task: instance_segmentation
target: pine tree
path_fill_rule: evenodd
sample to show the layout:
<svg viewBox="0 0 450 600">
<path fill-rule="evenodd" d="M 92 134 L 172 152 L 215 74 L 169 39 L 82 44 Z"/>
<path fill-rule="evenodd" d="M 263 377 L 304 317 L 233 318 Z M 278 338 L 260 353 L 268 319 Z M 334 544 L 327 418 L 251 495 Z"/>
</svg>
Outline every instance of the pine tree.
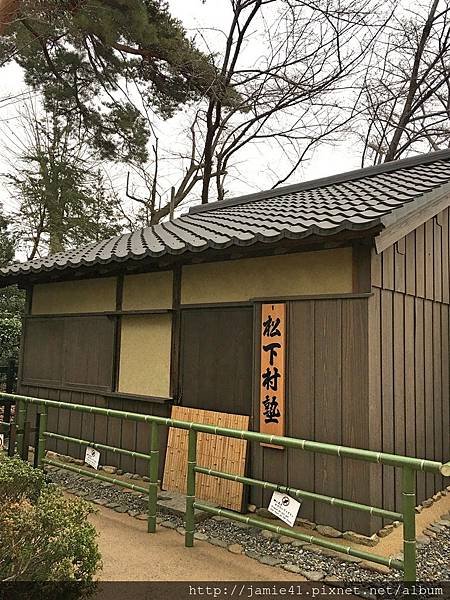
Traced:
<svg viewBox="0 0 450 600">
<path fill-rule="evenodd" d="M 233 92 L 222 84 L 212 59 L 197 50 L 180 23 L 170 15 L 167 4 L 158 0 L 23 0 L 19 15 L 9 26 L 0 41 L 0 55 L 4 57 L 4 61 L 13 60 L 24 68 L 26 84 L 43 93 L 46 101 L 68 115 L 81 114 L 91 144 L 97 148 L 105 158 L 144 161 L 149 133 L 138 111 L 124 89 L 128 80 L 139 84 L 144 104 L 165 117 L 171 117 L 178 107 L 201 96 L 220 96 L 225 104 L 233 100 Z"/>
</svg>

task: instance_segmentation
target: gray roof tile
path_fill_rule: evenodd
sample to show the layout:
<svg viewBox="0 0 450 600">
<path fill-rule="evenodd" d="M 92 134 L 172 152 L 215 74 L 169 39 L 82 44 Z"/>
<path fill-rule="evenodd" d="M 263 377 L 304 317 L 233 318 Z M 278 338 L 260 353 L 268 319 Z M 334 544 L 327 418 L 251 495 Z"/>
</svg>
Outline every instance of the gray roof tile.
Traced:
<svg viewBox="0 0 450 600">
<path fill-rule="evenodd" d="M 220 249 L 232 246 L 246 246 L 259 242 L 272 243 L 283 238 L 298 239 L 312 235 L 325 236 L 347 230 L 367 231 L 382 225 L 381 218 L 450 182 L 450 149 L 311 181 L 196 207 L 179 218 L 137 231 L 87 245 L 81 248 L 22 263 L 16 263 L 0 269 L 0 285 L 26 274 L 75 268 L 83 266 L 160 256 L 169 254 L 198 253 L 210 248 Z"/>
</svg>

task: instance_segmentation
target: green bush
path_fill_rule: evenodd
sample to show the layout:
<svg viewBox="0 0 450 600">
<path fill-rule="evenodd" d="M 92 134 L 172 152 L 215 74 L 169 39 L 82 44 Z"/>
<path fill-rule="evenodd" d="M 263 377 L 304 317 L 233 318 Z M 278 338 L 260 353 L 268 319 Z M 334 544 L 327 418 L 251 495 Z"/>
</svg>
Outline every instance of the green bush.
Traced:
<svg viewBox="0 0 450 600">
<path fill-rule="evenodd" d="M 21 318 L 24 312 L 25 298 L 24 291 L 17 288 L 17 286 L 10 286 L 0 290 L 0 365 L 5 365 L 10 358 L 15 359 L 17 362 L 22 326 Z"/>
<path fill-rule="evenodd" d="M 86 519 L 93 510 L 89 504 L 81 500 L 67 500 L 59 488 L 46 482 L 43 474 L 22 461 L 2 456 L 0 460 L 0 581 L 26 581 L 45 582 L 66 581 L 91 582 L 100 564 L 100 556 L 96 542 L 96 530 Z"/>
<path fill-rule="evenodd" d="M 6 364 L 8 360 L 12 358 L 17 361 L 20 342 L 21 329 L 22 327 L 20 318 L 14 316 L 10 317 L 5 317 L 0 314 L 0 364 Z"/>
<path fill-rule="evenodd" d="M 32 468 L 29 464 L 17 458 L 8 458 L 4 454 L 0 454 L 0 509 L 6 503 L 16 503 L 26 499 L 34 503 L 38 498 L 45 484 L 44 473 L 40 470 Z"/>
</svg>

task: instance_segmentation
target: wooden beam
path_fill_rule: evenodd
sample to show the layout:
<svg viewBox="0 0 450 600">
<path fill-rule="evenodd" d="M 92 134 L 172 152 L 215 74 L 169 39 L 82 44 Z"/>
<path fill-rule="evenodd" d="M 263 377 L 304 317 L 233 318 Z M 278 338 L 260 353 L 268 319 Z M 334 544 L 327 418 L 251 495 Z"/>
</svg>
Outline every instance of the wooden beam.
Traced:
<svg viewBox="0 0 450 600">
<path fill-rule="evenodd" d="M 386 228 L 375 237 L 375 244 L 377 253 L 379 254 L 399 240 L 404 237 L 424 223 L 428 221 L 446 208 L 450 206 L 450 184 L 445 184 L 434 191 L 427 193 L 413 201 L 406 204 L 401 208 L 396 209 L 389 215 L 381 219 Z"/>
<path fill-rule="evenodd" d="M 352 249 L 353 282 L 353 293 L 371 293 L 371 246 L 367 245 L 368 244 L 354 243 Z"/>
<path fill-rule="evenodd" d="M 273 296 L 252 298 L 251 301 L 255 303 L 281 302 L 298 301 L 323 300 L 348 299 L 353 299 L 366 298 L 370 296 L 370 293 L 338 293 L 336 294 L 327 294 L 284 296 Z"/>
<path fill-rule="evenodd" d="M 172 402 L 172 398 L 135 394 L 131 394 L 124 392 L 113 392 L 101 387 L 89 385 L 58 384 L 46 381 L 30 379 L 23 380 L 23 385 L 32 388 L 83 393 L 110 398 L 159 404 L 168 404 Z"/>
<path fill-rule="evenodd" d="M 28 315 L 25 316 L 26 319 L 39 319 L 62 318 L 96 317 L 140 316 L 159 314 L 167 314 L 172 312 L 172 309 L 143 309 L 141 310 L 129 310 L 109 311 L 91 312 L 69 313 L 55 313 L 48 314 L 48 313 Z"/>
<path fill-rule="evenodd" d="M 181 333 L 181 313 L 180 309 L 181 299 L 181 288 L 182 270 L 181 265 L 176 265 L 173 270 L 173 285 L 172 308 L 171 350 L 170 373 L 170 396 L 175 399 L 176 404 L 179 402 L 179 373 Z"/>
<path fill-rule="evenodd" d="M 26 288 L 26 295 L 23 318 L 22 319 L 22 327 L 20 341 L 19 358 L 17 376 L 17 392 L 20 393 L 20 388 L 22 384 L 23 374 L 23 368 L 25 349 L 25 342 L 26 330 L 27 316 L 31 314 L 32 306 L 32 301 L 33 289 L 31 286 Z"/>
<path fill-rule="evenodd" d="M 119 385 L 120 357 L 121 335 L 122 317 L 119 313 L 115 318 L 114 339 L 113 365 L 112 374 L 111 390 L 115 393 L 118 389 Z M 120 313 L 122 311 L 123 301 L 123 294 L 124 276 L 122 272 L 117 276 L 116 285 L 116 311 Z"/>
</svg>

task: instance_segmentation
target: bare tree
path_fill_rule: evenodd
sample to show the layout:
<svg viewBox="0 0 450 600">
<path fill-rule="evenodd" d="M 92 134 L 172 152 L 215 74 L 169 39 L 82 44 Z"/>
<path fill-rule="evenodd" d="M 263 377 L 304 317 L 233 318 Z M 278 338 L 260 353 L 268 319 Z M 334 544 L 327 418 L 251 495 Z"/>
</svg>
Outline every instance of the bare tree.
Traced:
<svg viewBox="0 0 450 600">
<path fill-rule="evenodd" d="M 387 162 L 400 158 L 412 152 L 436 150 L 450 146 L 450 25 L 449 16 L 450 4 L 448 0 L 433 0 L 428 7 L 399 11 L 374 48 L 363 86 L 360 109 L 363 116 L 362 138 L 364 145 L 362 164 Z"/>
<path fill-rule="evenodd" d="M 277 175 L 274 186 L 281 184 L 290 177 L 317 144 L 330 139 L 354 116 L 354 106 L 348 104 L 348 90 L 362 74 L 365 57 L 391 14 L 377 13 L 378 6 L 371 0 L 329 0 L 313 3 L 303 0 L 230 0 L 231 24 L 226 32 L 215 32 L 224 38 L 223 50 L 216 56 L 218 78 L 216 85 L 224 86 L 221 92 L 199 102 L 186 132 L 190 147 L 184 152 L 172 153 L 158 144 L 151 164 L 144 167 L 145 174 L 140 173 L 148 192 L 139 197 L 127 187 L 128 196 L 141 204 L 141 214 L 147 215 L 143 222 L 155 223 L 167 216 L 199 188 L 202 203 L 225 198 L 227 177 L 251 145 L 275 148 L 289 158 L 289 167 L 286 173 Z M 171 156 L 184 166 L 182 174 L 164 178 L 161 164 L 171 160 Z M 235 91 L 235 101 L 226 103 L 226 88 Z"/>
</svg>

